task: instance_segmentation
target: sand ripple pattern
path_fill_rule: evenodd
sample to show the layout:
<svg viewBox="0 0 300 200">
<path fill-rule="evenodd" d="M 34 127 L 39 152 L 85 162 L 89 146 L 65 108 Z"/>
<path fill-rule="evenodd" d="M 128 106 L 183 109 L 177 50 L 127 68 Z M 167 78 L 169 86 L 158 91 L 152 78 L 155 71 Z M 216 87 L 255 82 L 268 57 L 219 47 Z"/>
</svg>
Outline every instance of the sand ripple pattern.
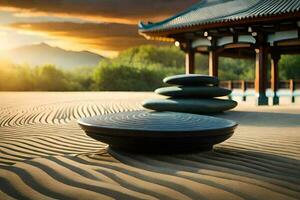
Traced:
<svg viewBox="0 0 300 200">
<path fill-rule="evenodd" d="M 46 125 L 41 124 L 19 127 L 13 127 L 1 128 L 0 143 L 1 154 L 0 159 L 0 165 L 12 165 L 18 162 L 30 159 L 39 157 L 43 157 L 51 155 L 75 155 L 85 153 L 98 151 L 98 150 L 107 146 L 107 145 L 94 140 L 86 136 L 81 130 L 75 122 L 73 122 L 67 125 Z"/>
<path fill-rule="evenodd" d="M 94 154 L 90 153 L 74 156 L 52 156 L 33 159 L 18 163 L 10 167 L 3 167 L 0 173 L 0 177 L 2 181 L 2 192 L 7 196 L 17 199 L 141 199 L 288 199 L 299 199 L 300 191 L 299 184 L 300 180 L 299 173 L 299 161 L 280 157 L 275 158 L 267 154 L 256 153 L 245 151 L 238 151 L 219 146 L 212 152 L 187 155 L 157 156 L 132 155 L 132 154 L 111 151 L 107 153 L 105 149 Z"/>
<path fill-rule="evenodd" d="M 37 103 L 29 106 L 13 106 L 0 108 L 0 153 L 0 199 L 125 199 L 221 199 L 248 199 L 252 200 L 263 199 L 281 200 L 300 199 L 300 137 L 296 129 L 287 130 L 284 119 L 297 121 L 294 115 L 290 118 L 285 117 L 281 122 L 277 132 L 271 132 L 269 127 L 256 127 L 244 124 L 240 120 L 240 126 L 232 138 L 221 144 L 216 146 L 213 151 L 190 154 L 162 155 L 141 155 L 115 151 L 111 150 L 104 144 L 87 137 L 74 120 L 80 117 L 139 109 L 136 96 L 123 101 L 108 101 L 106 97 L 99 98 L 99 102 L 93 101 L 82 102 L 74 100 L 75 96 L 69 95 L 69 102 L 50 102 L 48 107 L 45 100 L 42 105 Z M 233 114 L 228 117 L 234 119 Z"/>
<path fill-rule="evenodd" d="M 59 103 L 47 105 L 43 105 L 32 107 L 25 107 L 9 109 L 0 109 L 0 127 L 17 126 L 29 125 L 34 124 L 40 123 L 45 124 L 64 124 L 76 119 L 80 118 L 111 113 L 121 112 L 142 109 L 138 102 L 129 104 L 125 102 L 115 102 L 117 103 L 103 102 L 99 103 L 93 102 L 79 103 L 75 102 L 70 102 L 66 103 Z"/>
</svg>

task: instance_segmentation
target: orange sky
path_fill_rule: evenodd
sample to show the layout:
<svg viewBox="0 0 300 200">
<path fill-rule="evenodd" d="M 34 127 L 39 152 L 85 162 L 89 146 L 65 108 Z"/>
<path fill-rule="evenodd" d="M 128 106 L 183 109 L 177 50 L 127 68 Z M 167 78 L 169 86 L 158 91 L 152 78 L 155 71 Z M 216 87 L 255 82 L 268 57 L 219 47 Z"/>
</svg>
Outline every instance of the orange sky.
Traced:
<svg viewBox="0 0 300 200">
<path fill-rule="evenodd" d="M 137 34 L 137 24 L 140 20 L 147 21 L 159 21 L 179 12 L 187 8 L 198 0 L 53 0 L 49 1 L 45 0 L 0 0 L 0 47 L 2 50 L 9 49 L 24 45 L 45 42 L 51 45 L 71 50 L 87 50 L 99 53 L 105 56 L 115 56 L 120 51 L 132 46 L 151 43 L 156 44 L 157 42 L 146 40 Z"/>
</svg>

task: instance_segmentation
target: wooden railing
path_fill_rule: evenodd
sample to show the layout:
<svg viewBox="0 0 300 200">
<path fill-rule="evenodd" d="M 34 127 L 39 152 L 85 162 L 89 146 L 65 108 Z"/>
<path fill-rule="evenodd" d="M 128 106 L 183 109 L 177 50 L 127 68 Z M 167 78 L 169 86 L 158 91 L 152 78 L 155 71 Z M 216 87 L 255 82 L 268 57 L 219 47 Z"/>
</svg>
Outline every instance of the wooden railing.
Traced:
<svg viewBox="0 0 300 200">
<path fill-rule="evenodd" d="M 234 81 L 228 80 L 230 81 L 220 81 L 220 86 L 225 88 L 232 89 L 243 89 L 241 90 L 253 89 L 254 87 L 254 81 L 236 80 L 232 80 Z M 292 91 L 297 90 L 295 89 L 300 89 L 300 80 L 296 80 L 290 79 L 291 80 L 279 81 L 278 88 L 279 89 L 289 89 Z M 271 83 L 269 81 L 267 84 L 267 88 L 270 88 Z"/>
<path fill-rule="evenodd" d="M 236 80 L 231 80 L 227 81 L 220 81 L 219 86 L 233 90 L 234 89 L 240 89 L 244 92 L 248 89 L 254 89 L 255 86 L 254 81 Z M 289 80 L 279 81 L 278 84 L 278 90 L 281 89 L 289 89 L 291 93 L 291 101 L 295 103 L 295 99 L 294 92 L 296 89 L 300 89 L 300 80 L 295 80 L 291 79 Z M 270 88 L 271 84 L 271 82 L 268 82 L 267 84 L 267 88 Z M 243 100 L 245 101 L 246 100 L 246 96 L 243 96 Z"/>
</svg>

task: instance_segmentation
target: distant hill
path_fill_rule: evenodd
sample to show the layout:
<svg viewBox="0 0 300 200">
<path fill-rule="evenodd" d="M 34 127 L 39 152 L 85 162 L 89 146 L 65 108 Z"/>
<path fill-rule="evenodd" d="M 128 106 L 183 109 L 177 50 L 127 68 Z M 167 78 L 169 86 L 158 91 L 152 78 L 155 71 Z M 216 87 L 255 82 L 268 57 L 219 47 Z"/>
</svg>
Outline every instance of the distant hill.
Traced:
<svg viewBox="0 0 300 200">
<path fill-rule="evenodd" d="M 48 64 L 53 64 L 61 68 L 68 69 L 81 66 L 93 66 L 98 64 L 104 57 L 94 53 L 87 51 L 71 51 L 65 50 L 61 48 L 51 46 L 45 43 L 39 43 L 41 44 L 23 46 L 18 48 L 13 49 L 6 52 L 5 53 L 9 59 L 13 62 L 17 64 L 27 64 L 31 66 L 41 65 Z"/>
</svg>

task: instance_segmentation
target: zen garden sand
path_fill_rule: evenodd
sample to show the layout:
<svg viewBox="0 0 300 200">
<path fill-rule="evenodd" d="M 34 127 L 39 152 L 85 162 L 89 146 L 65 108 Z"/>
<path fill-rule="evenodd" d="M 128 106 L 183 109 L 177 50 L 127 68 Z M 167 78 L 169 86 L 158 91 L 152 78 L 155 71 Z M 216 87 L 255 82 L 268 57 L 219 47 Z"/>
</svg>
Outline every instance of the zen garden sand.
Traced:
<svg viewBox="0 0 300 200">
<path fill-rule="evenodd" d="M 277 106 L 254 106 L 253 102 L 240 102 L 235 109 L 215 116 L 236 121 L 239 125 L 231 138 L 220 144 L 214 146 L 213 151 L 188 154 L 162 155 L 147 155 L 116 152 L 116 151 L 107 152 L 106 145 L 90 138 L 80 128 L 76 122 L 78 118 L 122 111 L 140 110 L 142 100 L 161 97 L 150 92 L 67 92 L 63 93 L 55 92 L 5 92 L 1 94 L 0 117 L 0 144 L 1 148 L 0 165 L 1 188 L 0 199 L 155 199 L 281 199 L 299 199 L 300 193 L 300 152 L 300 105 L 296 98 L 296 104 L 285 104 Z"/>
</svg>

